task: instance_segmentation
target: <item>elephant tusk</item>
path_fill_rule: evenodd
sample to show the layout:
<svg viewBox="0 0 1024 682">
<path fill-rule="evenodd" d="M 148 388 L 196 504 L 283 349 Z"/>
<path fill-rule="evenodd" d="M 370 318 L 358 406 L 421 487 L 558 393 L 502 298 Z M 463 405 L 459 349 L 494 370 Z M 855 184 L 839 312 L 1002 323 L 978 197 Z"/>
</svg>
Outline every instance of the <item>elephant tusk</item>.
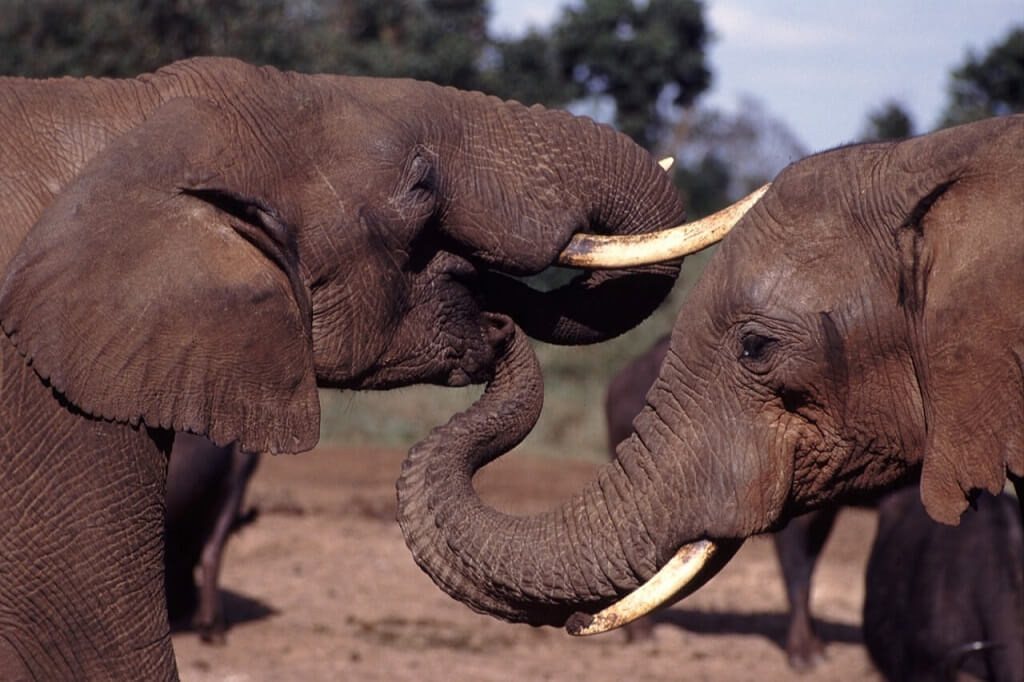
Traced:
<svg viewBox="0 0 1024 682">
<path fill-rule="evenodd" d="M 738 549 L 742 542 L 726 541 L 718 544 L 707 539 L 683 545 L 677 552 L 657 573 L 635 590 L 618 601 L 596 614 L 576 613 L 566 623 L 565 627 L 570 635 L 583 636 L 603 633 L 630 623 L 663 605 L 672 603 L 697 589 L 726 563 Z"/>
<path fill-rule="evenodd" d="M 631 235 L 614 235 L 576 234 L 558 257 L 559 265 L 584 268 L 618 268 L 652 264 L 675 259 L 700 250 L 722 239 L 756 203 L 770 186 L 768 183 L 730 206 L 700 220 L 655 232 Z"/>
<path fill-rule="evenodd" d="M 674 157 L 668 156 L 670 157 L 665 157 L 659 160 L 658 164 L 664 171 L 668 172 L 673 166 L 675 161 Z"/>
</svg>

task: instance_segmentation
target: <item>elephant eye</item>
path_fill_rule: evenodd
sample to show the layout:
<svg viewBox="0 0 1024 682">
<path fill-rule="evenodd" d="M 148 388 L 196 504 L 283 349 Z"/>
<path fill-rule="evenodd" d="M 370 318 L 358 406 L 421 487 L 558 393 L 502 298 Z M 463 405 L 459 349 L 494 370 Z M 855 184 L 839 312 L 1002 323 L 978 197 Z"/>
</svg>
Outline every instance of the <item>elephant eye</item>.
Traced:
<svg viewBox="0 0 1024 682">
<path fill-rule="evenodd" d="M 418 155 L 413 159 L 409 173 L 411 178 L 411 182 L 409 186 L 409 194 L 415 197 L 419 200 L 426 200 L 434 198 L 437 188 L 437 183 L 436 170 L 433 164 L 421 155 Z"/>
<path fill-rule="evenodd" d="M 741 341 L 741 345 L 740 360 L 749 363 L 756 363 L 764 361 L 767 357 L 772 347 L 776 344 L 776 340 L 770 337 L 754 333 L 744 335 Z"/>
</svg>

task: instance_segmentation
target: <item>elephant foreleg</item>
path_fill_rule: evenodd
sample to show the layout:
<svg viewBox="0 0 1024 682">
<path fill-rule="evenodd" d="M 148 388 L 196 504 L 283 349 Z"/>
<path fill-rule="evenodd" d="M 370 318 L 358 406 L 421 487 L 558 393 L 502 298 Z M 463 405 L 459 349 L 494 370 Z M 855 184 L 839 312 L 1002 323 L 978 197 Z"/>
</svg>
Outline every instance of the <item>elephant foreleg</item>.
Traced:
<svg viewBox="0 0 1024 682">
<path fill-rule="evenodd" d="M 1022 523 L 1024 523 L 1024 476 L 1018 476 L 1012 473 L 1008 473 L 1009 480 L 1013 483 L 1018 503 L 1018 508 L 1020 512 Z"/>
<path fill-rule="evenodd" d="M 0 350 L 3 354 L 3 389 L 0 393 L 0 546 L 0 675 L 4 679 L 91 680 L 162 680 L 176 677 L 163 594 L 163 501 L 168 439 L 158 444 L 146 429 L 90 418 L 73 410 L 28 368 L 6 338 L 0 334 Z"/>
</svg>

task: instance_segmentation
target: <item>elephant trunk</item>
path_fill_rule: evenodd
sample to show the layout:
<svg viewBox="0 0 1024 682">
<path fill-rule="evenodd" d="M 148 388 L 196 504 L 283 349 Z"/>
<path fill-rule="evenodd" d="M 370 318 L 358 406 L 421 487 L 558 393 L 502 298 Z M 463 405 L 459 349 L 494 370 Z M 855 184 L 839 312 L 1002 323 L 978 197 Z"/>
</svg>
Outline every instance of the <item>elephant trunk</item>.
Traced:
<svg viewBox="0 0 1024 682">
<path fill-rule="evenodd" d="M 543 381 L 534 355 L 524 334 L 517 328 L 497 365 L 493 379 L 478 402 L 432 433 L 410 451 L 398 483 L 399 519 L 403 533 L 417 563 L 442 589 L 474 609 L 512 621 L 561 626 L 577 611 L 592 613 L 634 590 L 666 563 L 682 542 L 664 505 L 681 491 L 662 481 L 640 439 L 635 436 L 620 448 L 619 460 L 606 466 L 584 490 L 551 511 L 530 517 L 509 516 L 483 504 L 471 485 L 474 472 L 521 441 L 539 416 Z"/>
<path fill-rule="evenodd" d="M 480 189 L 490 186 L 478 177 L 473 186 L 457 186 L 452 193 L 462 198 L 460 209 L 473 214 L 469 221 L 483 217 L 494 222 L 488 231 L 494 241 L 475 244 L 478 258 L 495 266 L 485 277 L 482 285 L 488 309 L 511 316 L 530 337 L 561 344 L 595 343 L 616 336 L 644 321 L 670 292 L 680 269 L 681 259 L 658 264 L 583 273 L 565 286 L 542 293 L 503 273 L 534 274 L 553 263 L 574 234 L 633 235 L 653 232 L 682 222 L 685 214 L 681 199 L 670 178 L 642 147 L 614 129 L 565 112 L 507 102 L 496 110 L 496 120 L 469 119 L 459 145 L 468 165 L 475 159 L 487 159 L 493 171 L 512 181 L 513 196 L 494 196 Z M 459 184 L 469 179 L 459 175 L 450 181 Z"/>
</svg>

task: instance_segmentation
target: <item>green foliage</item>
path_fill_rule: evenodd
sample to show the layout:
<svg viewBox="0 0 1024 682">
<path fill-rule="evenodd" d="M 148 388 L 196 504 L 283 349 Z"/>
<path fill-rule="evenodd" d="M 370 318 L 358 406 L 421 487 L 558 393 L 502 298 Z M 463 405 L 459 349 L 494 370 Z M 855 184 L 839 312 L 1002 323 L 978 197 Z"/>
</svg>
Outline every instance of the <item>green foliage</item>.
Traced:
<svg viewBox="0 0 1024 682">
<path fill-rule="evenodd" d="M 176 59 L 199 54 L 232 55 L 259 63 L 293 64 L 301 61 L 304 49 L 298 39 L 302 21 L 290 11 L 286 0 L 107 0 L 95 2 L 78 2 L 71 0 L 4 0 L 3 17 L 0 21 L 0 73 L 38 77 L 64 75 L 127 76 L 154 69 Z"/>
<path fill-rule="evenodd" d="M 969 52 L 963 65 L 953 71 L 949 90 L 950 102 L 943 116 L 942 125 L 952 125 L 993 116 L 1024 112 L 1024 25 L 1011 30 L 1003 41 L 993 46 L 982 56 Z"/>
<path fill-rule="evenodd" d="M 894 101 L 889 101 L 869 113 L 866 127 L 861 136 L 862 141 L 882 141 L 899 139 L 908 137 L 914 134 L 914 125 L 911 117 L 899 103 Z"/>
<path fill-rule="evenodd" d="M 351 0 L 347 2 L 320 3 L 319 16 L 306 33 L 312 52 L 309 70 L 375 76 L 416 78 L 467 89 L 481 89 L 483 83 L 480 67 L 481 56 L 489 41 L 486 29 L 487 0 Z"/>
<path fill-rule="evenodd" d="M 360 75 L 413 77 L 465 88 L 477 88 L 482 85 L 478 65 L 486 41 L 487 0 L 354 0 L 343 2 L 280 0 L 64 0 L 5 0 L 0 32 L 0 73 L 40 77 L 60 75 L 128 76 L 155 69 L 177 59 L 199 55 L 234 56 L 255 63 L 303 71 L 332 71 Z"/>
<path fill-rule="evenodd" d="M 688 106 L 710 85 L 711 75 L 705 61 L 705 48 L 709 38 L 701 3 L 691 0 L 651 0 L 641 3 L 630 0 L 585 0 L 564 10 L 551 35 L 563 79 L 574 86 L 568 93 L 572 98 L 608 95 L 616 104 L 615 125 L 649 150 L 663 138 L 671 122 L 671 108 Z"/>
</svg>

